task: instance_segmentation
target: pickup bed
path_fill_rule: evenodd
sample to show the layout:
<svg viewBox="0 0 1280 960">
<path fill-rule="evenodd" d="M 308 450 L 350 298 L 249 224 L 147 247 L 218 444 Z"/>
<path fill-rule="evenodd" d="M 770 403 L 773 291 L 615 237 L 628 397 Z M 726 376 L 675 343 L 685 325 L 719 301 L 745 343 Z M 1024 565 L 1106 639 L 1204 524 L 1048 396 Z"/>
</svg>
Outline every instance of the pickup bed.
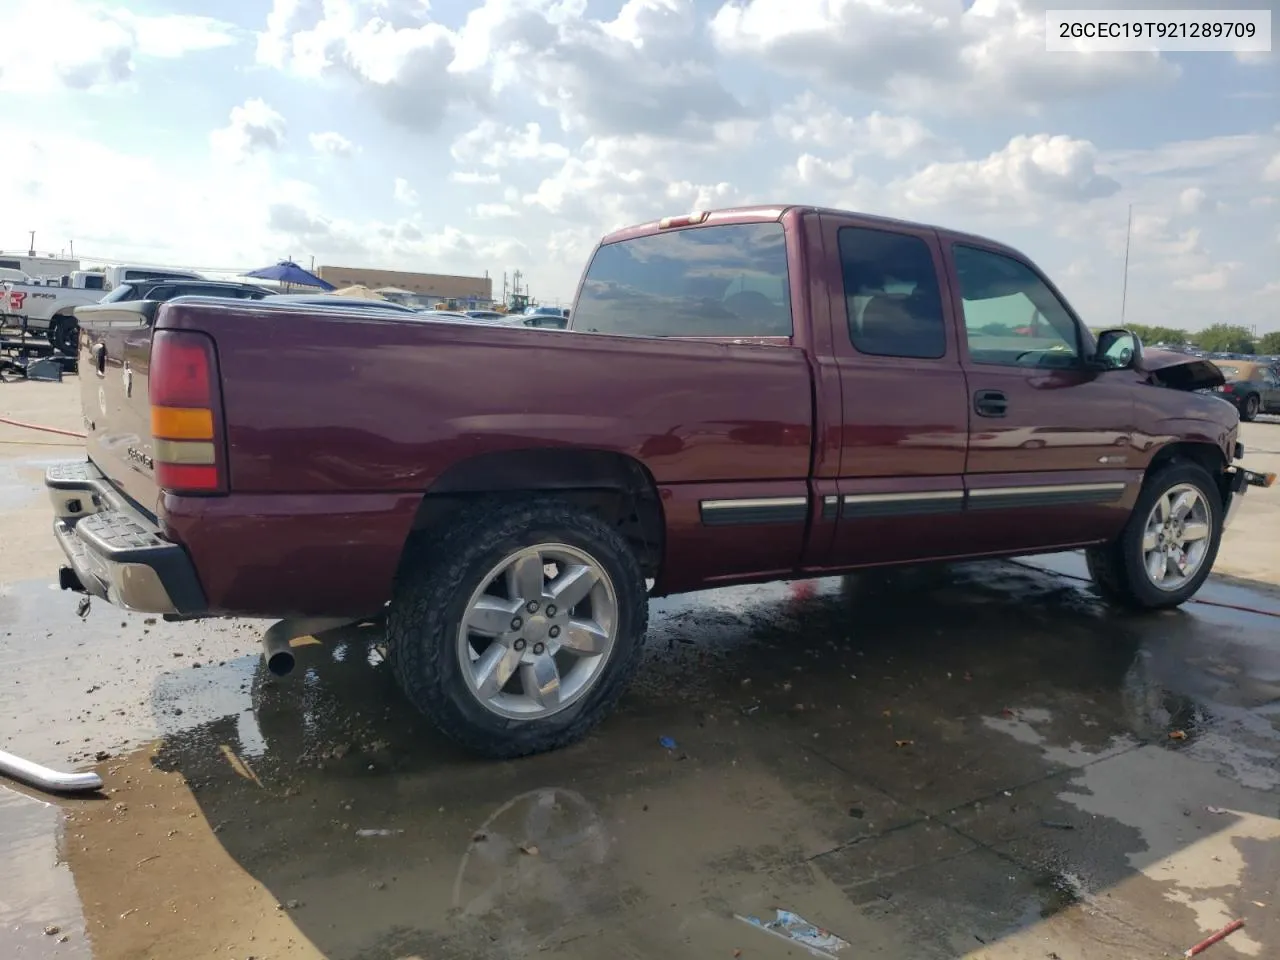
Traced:
<svg viewBox="0 0 1280 960">
<path fill-rule="evenodd" d="M 484 755 L 514 757 L 572 742 L 606 714 L 637 666 L 650 597 L 729 584 L 821 575 L 868 567 L 1082 549 L 1105 596 L 1141 608 L 1175 607 L 1193 595 L 1210 573 L 1223 529 L 1246 486 L 1274 480 L 1241 468 L 1237 410 L 1209 392 L 1222 378 L 1209 362 L 1148 352 L 1124 329 L 1093 335 L 1047 278 L 1022 254 L 989 240 L 921 225 L 808 207 L 762 207 L 689 215 L 626 229 L 603 239 L 586 268 L 566 332 L 200 299 L 177 300 L 130 324 L 84 315 L 80 365 L 88 459 L 49 470 L 56 533 L 69 560 L 61 583 L 128 608 L 180 618 L 231 615 L 302 619 L 294 631 L 268 631 L 268 653 L 299 630 L 385 615 L 390 662 L 406 695 L 448 734 Z"/>
</svg>

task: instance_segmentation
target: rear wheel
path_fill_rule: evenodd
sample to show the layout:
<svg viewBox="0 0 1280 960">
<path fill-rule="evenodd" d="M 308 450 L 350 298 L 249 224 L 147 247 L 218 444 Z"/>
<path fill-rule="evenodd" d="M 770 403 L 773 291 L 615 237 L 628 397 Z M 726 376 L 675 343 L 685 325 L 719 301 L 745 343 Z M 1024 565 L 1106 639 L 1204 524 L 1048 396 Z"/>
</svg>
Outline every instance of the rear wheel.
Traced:
<svg viewBox="0 0 1280 960">
<path fill-rule="evenodd" d="M 48 338 L 51 344 L 66 356 L 74 356 L 78 347 L 78 336 L 79 330 L 78 323 L 74 317 L 62 315 L 54 318 L 48 332 Z"/>
<path fill-rule="evenodd" d="M 1124 531 L 1114 543 L 1087 549 L 1086 558 L 1092 579 L 1106 598 L 1140 609 L 1161 609 L 1179 606 L 1197 592 L 1211 571 L 1220 543 L 1224 510 L 1222 496 L 1209 473 L 1195 463 L 1172 462 L 1147 478 Z"/>
<path fill-rule="evenodd" d="M 1256 393 L 1247 397 L 1241 407 L 1240 412 L 1240 419 L 1243 421 L 1253 421 L 1260 411 L 1260 398 Z"/>
<path fill-rule="evenodd" d="M 506 759 L 550 750 L 579 740 L 609 712 L 638 666 L 647 622 L 647 599 L 642 570 L 625 539 L 601 519 L 558 500 L 541 499 L 523 503 L 479 505 L 458 517 L 420 556 L 409 558 L 400 576 L 388 614 L 389 657 L 398 682 L 412 703 L 446 734 L 477 754 Z"/>
</svg>

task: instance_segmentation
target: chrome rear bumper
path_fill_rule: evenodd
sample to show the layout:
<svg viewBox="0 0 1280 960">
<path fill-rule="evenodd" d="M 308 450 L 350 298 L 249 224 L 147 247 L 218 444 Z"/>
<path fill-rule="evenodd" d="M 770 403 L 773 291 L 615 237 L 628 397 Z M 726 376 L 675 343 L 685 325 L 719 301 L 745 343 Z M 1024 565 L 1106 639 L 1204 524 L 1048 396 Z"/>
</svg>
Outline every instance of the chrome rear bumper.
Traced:
<svg viewBox="0 0 1280 960">
<path fill-rule="evenodd" d="M 183 547 L 165 539 L 155 521 L 118 493 L 91 461 L 50 466 L 45 481 L 55 513 L 54 533 L 68 561 L 72 576 L 59 576 L 64 587 L 74 588 L 131 611 L 166 614 L 197 614 L 205 610 L 205 601 L 193 564 Z"/>
</svg>

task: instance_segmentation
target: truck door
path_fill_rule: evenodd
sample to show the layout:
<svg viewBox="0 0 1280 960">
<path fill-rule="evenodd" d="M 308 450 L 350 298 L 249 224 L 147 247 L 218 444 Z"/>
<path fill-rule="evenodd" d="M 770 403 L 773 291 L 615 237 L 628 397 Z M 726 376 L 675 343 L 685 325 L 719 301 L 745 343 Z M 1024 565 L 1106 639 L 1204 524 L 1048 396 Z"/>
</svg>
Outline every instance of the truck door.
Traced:
<svg viewBox="0 0 1280 960">
<path fill-rule="evenodd" d="M 963 476 L 969 423 L 968 391 L 958 354 L 955 323 L 949 322 L 940 250 L 935 231 L 822 213 L 821 221 L 823 285 L 829 305 L 831 361 L 838 373 L 838 465 L 835 478 L 815 477 L 816 492 L 822 496 L 823 519 L 835 524 L 826 566 L 839 568 L 872 563 L 942 558 L 969 551 L 963 540 Z"/>
<path fill-rule="evenodd" d="M 960 355 L 967 377 L 972 417 L 966 468 L 967 510 L 972 517 L 973 552 L 1066 546 L 1116 536 L 1127 518 L 1143 474 L 1131 446 L 1139 375 L 1127 370 L 1101 373 L 1088 369 L 1083 361 L 1094 340 L 1060 295 L 1035 267 L 1006 248 L 943 236 L 942 243 L 950 272 L 953 311 L 960 320 Z"/>
</svg>

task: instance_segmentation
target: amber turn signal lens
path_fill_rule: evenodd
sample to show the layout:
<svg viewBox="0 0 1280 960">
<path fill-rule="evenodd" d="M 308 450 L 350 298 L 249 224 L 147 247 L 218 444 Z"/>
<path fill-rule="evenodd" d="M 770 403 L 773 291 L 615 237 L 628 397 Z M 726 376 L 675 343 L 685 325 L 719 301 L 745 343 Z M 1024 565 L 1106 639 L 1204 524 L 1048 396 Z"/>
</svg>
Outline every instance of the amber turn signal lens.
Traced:
<svg viewBox="0 0 1280 960">
<path fill-rule="evenodd" d="M 153 437 L 174 440 L 212 440 L 214 435 L 212 411 L 208 409 L 153 406 L 151 410 L 151 432 Z"/>
</svg>

